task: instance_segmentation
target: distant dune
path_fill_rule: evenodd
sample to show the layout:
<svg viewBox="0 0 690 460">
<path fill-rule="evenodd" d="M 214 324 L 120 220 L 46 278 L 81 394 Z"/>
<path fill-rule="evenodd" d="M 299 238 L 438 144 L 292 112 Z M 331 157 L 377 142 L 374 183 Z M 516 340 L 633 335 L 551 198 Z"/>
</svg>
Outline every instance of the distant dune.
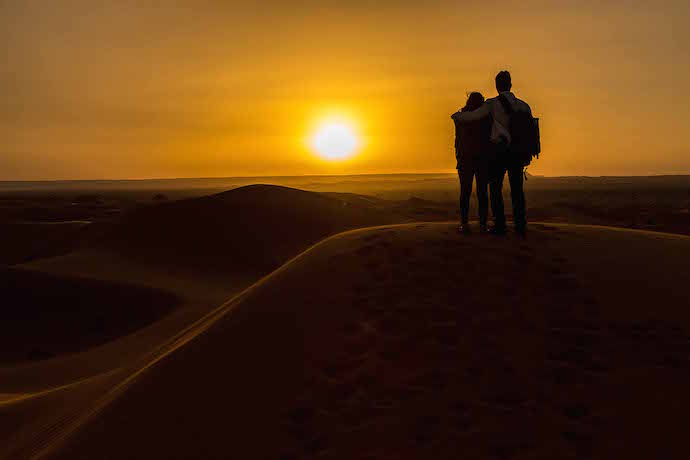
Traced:
<svg viewBox="0 0 690 460">
<path fill-rule="evenodd" d="M 96 415 L 70 427 L 78 429 L 66 444 L 42 443 L 60 458 L 300 458 L 655 458 L 677 458 L 685 450 L 690 402 L 690 315 L 684 286 L 690 285 L 690 273 L 683 269 L 690 254 L 690 237 L 590 227 L 534 225 L 527 241 L 458 235 L 451 224 L 408 224 L 346 233 L 326 241 L 235 298 L 199 325 L 198 336 L 129 381 L 125 391 Z M 331 201 L 316 202 L 316 197 L 300 195 L 310 206 L 331 210 Z M 663 264 L 663 274 L 649 260 Z"/>
<path fill-rule="evenodd" d="M 16 233 L 16 228 L 4 227 L 3 222 L 90 221 L 89 234 L 99 233 L 100 224 L 109 224 L 133 208 L 163 201 L 172 201 L 216 193 L 255 183 L 268 183 L 339 196 L 332 198 L 356 201 L 364 195 L 369 207 L 376 199 L 381 212 L 385 210 L 419 221 L 443 221 L 457 218 L 458 181 L 456 174 L 399 174 L 393 175 L 322 176 L 114 181 L 38 182 L 0 184 L 0 231 Z M 531 178 L 525 183 L 530 221 L 543 221 L 601 225 L 690 234 L 690 176 L 614 177 L 536 177 L 527 175 Z M 50 229 L 33 228 L 34 235 L 43 230 L 47 244 L 37 238 L 24 249 L 9 244 L 3 247 L 0 263 L 44 256 L 51 251 L 69 249 L 72 240 L 84 238 L 79 233 L 57 242 Z M 504 187 L 507 211 L 510 215 L 509 184 Z M 476 201 L 471 199 L 472 214 L 476 215 Z M 423 200 L 407 200 L 413 196 Z M 169 200 L 159 200 L 162 194 Z"/>
<path fill-rule="evenodd" d="M 215 195 L 158 204 L 134 211 L 112 230 L 105 241 L 105 246 L 134 258 L 181 267 L 187 266 L 196 270 L 251 273 L 261 273 L 277 267 L 291 257 L 325 237 L 351 228 L 405 221 L 405 218 L 363 200 L 317 193 L 271 185 L 251 185 Z"/>
</svg>

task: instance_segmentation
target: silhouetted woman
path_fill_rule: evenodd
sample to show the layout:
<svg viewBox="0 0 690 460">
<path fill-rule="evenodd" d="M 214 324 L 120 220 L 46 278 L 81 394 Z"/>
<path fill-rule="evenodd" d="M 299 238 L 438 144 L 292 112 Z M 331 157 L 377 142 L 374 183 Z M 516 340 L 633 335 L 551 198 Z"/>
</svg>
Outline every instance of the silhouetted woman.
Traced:
<svg viewBox="0 0 690 460">
<path fill-rule="evenodd" d="M 467 233 L 469 229 L 468 223 L 469 217 L 469 205 L 472 188 L 473 178 L 476 178 L 476 187 L 478 202 L 480 226 L 480 232 L 487 232 L 488 202 L 488 163 L 489 141 L 491 129 L 491 121 L 490 117 L 467 123 L 460 124 L 455 120 L 455 113 L 452 117 L 455 122 L 456 132 L 455 146 L 456 150 L 457 168 L 461 187 L 460 200 L 460 231 Z M 463 112 L 476 110 L 484 104 L 484 98 L 481 93 L 474 92 L 469 95 L 465 106 L 460 110 Z"/>
</svg>

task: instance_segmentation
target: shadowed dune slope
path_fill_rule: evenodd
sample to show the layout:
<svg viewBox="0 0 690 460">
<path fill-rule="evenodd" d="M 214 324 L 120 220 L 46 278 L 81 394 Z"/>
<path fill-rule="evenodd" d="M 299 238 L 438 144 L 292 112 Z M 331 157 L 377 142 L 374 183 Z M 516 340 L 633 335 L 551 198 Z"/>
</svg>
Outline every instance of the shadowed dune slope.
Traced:
<svg viewBox="0 0 690 460">
<path fill-rule="evenodd" d="M 160 290 L 126 284 L 63 276 L 12 268 L 0 268 L 0 313 L 2 317 L 3 331 L 0 335 L 0 365 L 15 362 L 39 360 L 66 353 L 78 352 L 132 332 L 154 322 L 170 312 L 180 303 L 176 296 Z"/>
<path fill-rule="evenodd" d="M 278 186 L 264 185 L 252 185 L 209 196 L 160 204 L 139 209 L 126 216 L 121 224 L 106 239 L 106 245 L 130 256 L 156 262 L 210 271 L 257 273 L 269 271 L 323 238 L 347 229 L 404 221 L 404 218 L 380 209 L 367 201 L 342 198 Z"/>
<path fill-rule="evenodd" d="M 687 302 L 675 292 L 690 282 L 690 275 L 681 268 L 690 253 L 690 239 L 598 228 L 535 226 L 528 241 L 457 235 L 452 224 L 413 224 L 345 233 L 329 240 L 267 278 L 210 329 L 142 374 L 130 388 L 58 450 L 58 458 L 459 458 L 676 458 L 685 448 L 687 414 L 690 410 L 690 319 Z M 659 260 L 667 269 L 661 278 L 648 260 Z M 632 294 L 616 295 L 621 286 Z"/>
</svg>

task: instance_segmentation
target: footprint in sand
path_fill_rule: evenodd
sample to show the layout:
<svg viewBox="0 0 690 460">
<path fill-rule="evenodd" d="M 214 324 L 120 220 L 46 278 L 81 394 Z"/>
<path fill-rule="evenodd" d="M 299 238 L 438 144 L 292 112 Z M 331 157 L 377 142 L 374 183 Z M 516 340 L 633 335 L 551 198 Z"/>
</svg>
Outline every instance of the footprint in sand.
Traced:
<svg viewBox="0 0 690 460">
<path fill-rule="evenodd" d="M 584 347 L 570 346 L 567 345 L 561 349 L 556 351 L 552 351 L 547 354 L 547 360 L 569 364 L 583 369 L 591 360 L 592 351 Z"/>
<path fill-rule="evenodd" d="M 519 264 L 523 266 L 524 266 L 528 265 L 534 261 L 534 256 L 530 254 L 519 253 L 515 255 L 515 261 Z"/>
<path fill-rule="evenodd" d="M 373 233 L 373 234 L 366 235 L 361 238 L 361 240 L 366 242 L 369 243 L 376 241 L 378 238 L 379 240 L 379 236 L 377 233 Z"/>
<path fill-rule="evenodd" d="M 368 256 L 372 254 L 372 253 L 377 248 L 373 245 L 368 244 L 361 247 L 356 250 L 356 254 L 359 256 Z"/>
<path fill-rule="evenodd" d="M 530 445 L 526 443 L 517 441 L 515 442 L 501 442 L 493 444 L 489 447 L 489 452 L 493 458 L 497 458 L 503 460 L 514 458 L 523 452 L 529 449 Z"/>
<path fill-rule="evenodd" d="M 286 432 L 294 439 L 300 443 L 303 443 L 314 436 L 312 425 L 314 420 L 315 412 L 312 407 L 304 406 L 300 406 L 289 411 L 287 415 Z M 292 452 L 284 452 L 285 458 L 290 458 L 290 455 L 297 455 Z"/>
<path fill-rule="evenodd" d="M 577 457 L 587 457 L 591 455 L 592 449 L 592 435 L 586 432 L 572 431 L 566 431 L 561 434 L 575 449 Z"/>
<path fill-rule="evenodd" d="M 484 401 L 494 406 L 505 409 L 513 409 L 519 407 L 529 400 L 527 396 L 513 388 L 504 388 L 499 391 L 488 395 L 483 398 Z"/>
<path fill-rule="evenodd" d="M 326 450 L 327 444 L 327 440 L 325 436 L 320 435 L 313 438 L 307 442 L 304 448 L 305 452 L 313 455 L 318 454 Z"/>
<path fill-rule="evenodd" d="M 415 443 L 424 445 L 430 443 L 436 435 L 441 424 L 441 417 L 437 415 L 428 415 L 418 418 L 415 422 L 413 427 L 412 438 Z"/>
<path fill-rule="evenodd" d="M 413 384 L 418 386 L 427 388 L 434 391 L 438 391 L 448 387 L 452 379 L 452 372 L 447 369 L 433 369 L 420 375 L 412 381 Z"/>
<path fill-rule="evenodd" d="M 590 411 L 589 407 L 582 403 L 577 403 L 566 406 L 563 410 L 564 415 L 571 420 L 579 421 L 589 416 L 590 415 Z"/>
<path fill-rule="evenodd" d="M 314 416 L 315 412 L 314 408 L 304 406 L 306 407 L 297 407 L 291 410 L 288 414 L 288 418 L 293 425 L 303 425 L 312 420 Z"/>
<path fill-rule="evenodd" d="M 379 269 L 382 265 L 382 263 L 378 260 L 374 259 L 366 261 L 364 265 L 364 266 L 367 270 L 372 271 Z"/>
<path fill-rule="evenodd" d="M 562 265 L 567 263 L 567 259 L 560 255 L 556 255 L 553 257 L 553 261 L 557 264 Z"/>
<path fill-rule="evenodd" d="M 547 366 L 543 371 L 541 376 L 548 384 L 565 385 L 569 385 L 581 381 L 581 371 L 570 365 L 563 363 L 556 362 L 550 363 L 547 360 Z"/>
<path fill-rule="evenodd" d="M 350 382 L 339 382 L 331 385 L 328 393 L 331 399 L 334 401 L 345 403 L 349 402 L 352 398 L 356 396 L 358 390 L 357 387 Z"/>
</svg>

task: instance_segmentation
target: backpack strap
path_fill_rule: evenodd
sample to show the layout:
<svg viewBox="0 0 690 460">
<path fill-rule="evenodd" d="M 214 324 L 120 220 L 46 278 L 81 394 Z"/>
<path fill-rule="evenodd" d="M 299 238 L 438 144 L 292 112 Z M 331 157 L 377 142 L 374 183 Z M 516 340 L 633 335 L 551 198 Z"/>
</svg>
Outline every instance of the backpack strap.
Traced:
<svg viewBox="0 0 690 460">
<path fill-rule="evenodd" d="M 498 98 L 501 104 L 506 112 L 509 116 L 513 114 L 514 110 L 512 106 L 505 95 L 503 94 L 499 94 Z"/>
</svg>

